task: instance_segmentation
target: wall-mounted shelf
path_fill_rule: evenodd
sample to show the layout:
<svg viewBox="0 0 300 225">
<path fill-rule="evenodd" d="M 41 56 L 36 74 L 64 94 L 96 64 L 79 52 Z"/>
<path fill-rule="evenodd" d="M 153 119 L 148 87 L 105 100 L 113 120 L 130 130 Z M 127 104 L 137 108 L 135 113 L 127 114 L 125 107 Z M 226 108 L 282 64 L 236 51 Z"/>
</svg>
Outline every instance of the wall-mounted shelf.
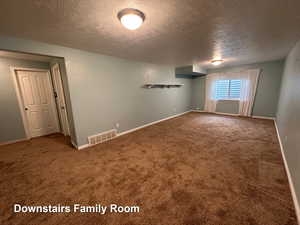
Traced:
<svg viewBox="0 0 300 225">
<path fill-rule="evenodd" d="M 145 83 L 144 88 L 171 88 L 180 87 L 184 85 L 182 84 L 176 84 L 160 83 L 149 83 L 147 84 L 146 85 Z"/>
</svg>

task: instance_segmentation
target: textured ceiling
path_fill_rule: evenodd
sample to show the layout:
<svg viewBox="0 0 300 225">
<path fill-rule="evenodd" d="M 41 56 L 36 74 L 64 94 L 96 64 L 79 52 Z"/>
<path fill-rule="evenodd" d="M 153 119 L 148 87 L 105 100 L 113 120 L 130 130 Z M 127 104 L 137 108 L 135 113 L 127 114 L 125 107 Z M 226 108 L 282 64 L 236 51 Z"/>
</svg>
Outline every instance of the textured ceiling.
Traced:
<svg viewBox="0 0 300 225">
<path fill-rule="evenodd" d="M 196 63 L 205 67 L 210 67 L 209 60 L 220 56 L 226 61 L 225 65 L 232 65 L 270 60 L 283 58 L 300 37 L 300 0 L 294 0 L 25 0 L 0 0 L 0 34 L 9 35 L 51 43 L 116 56 L 154 63 L 163 63 L 181 65 Z M 126 30 L 117 19 L 117 12 L 127 7 L 136 8 L 144 12 L 146 16 L 145 22 L 140 29 L 133 31 Z"/>
</svg>

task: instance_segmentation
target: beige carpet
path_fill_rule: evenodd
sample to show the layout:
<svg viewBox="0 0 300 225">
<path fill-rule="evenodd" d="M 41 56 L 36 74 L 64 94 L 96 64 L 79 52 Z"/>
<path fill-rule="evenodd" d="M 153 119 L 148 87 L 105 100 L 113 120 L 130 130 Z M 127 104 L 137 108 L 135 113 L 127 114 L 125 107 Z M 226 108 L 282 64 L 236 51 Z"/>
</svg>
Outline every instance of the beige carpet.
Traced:
<svg viewBox="0 0 300 225">
<path fill-rule="evenodd" d="M 68 145 L 64 137 L 56 135 L 34 139 L 30 141 L 0 147 L 0 224 L 7 225 L 71 225 L 84 224 L 91 225 L 202 225 L 206 224 L 217 225 L 288 225 L 297 224 L 291 196 L 273 121 L 256 119 L 249 119 L 201 113 L 191 113 L 137 131 L 85 150 L 77 151 Z M 120 205 L 139 205 L 140 213 L 107 213 L 103 215 L 96 213 L 87 214 L 73 213 L 52 214 L 48 213 L 28 214 L 16 214 L 11 211 L 15 203 L 26 205 L 72 205 L 76 203 L 87 205 L 101 204 L 108 206 L 113 203 Z"/>
</svg>

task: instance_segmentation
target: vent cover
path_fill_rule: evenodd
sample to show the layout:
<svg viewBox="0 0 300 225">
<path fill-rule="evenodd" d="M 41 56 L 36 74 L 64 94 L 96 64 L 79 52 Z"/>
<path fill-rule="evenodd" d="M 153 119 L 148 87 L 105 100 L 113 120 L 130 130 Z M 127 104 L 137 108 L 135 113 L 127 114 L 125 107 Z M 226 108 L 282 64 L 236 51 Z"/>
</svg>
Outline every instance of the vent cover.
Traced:
<svg viewBox="0 0 300 225">
<path fill-rule="evenodd" d="M 117 135 L 117 130 L 115 129 L 114 129 L 100 133 L 96 135 L 90 136 L 88 137 L 88 141 L 89 145 L 94 145 L 105 142 L 106 141 L 110 140 L 116 137 Z"/>
</svg>

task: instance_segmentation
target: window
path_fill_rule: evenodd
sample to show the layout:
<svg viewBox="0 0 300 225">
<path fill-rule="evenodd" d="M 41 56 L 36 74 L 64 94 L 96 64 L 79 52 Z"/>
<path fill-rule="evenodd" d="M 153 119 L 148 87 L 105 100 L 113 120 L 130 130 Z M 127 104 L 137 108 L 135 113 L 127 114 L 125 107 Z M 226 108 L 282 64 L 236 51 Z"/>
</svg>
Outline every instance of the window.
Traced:
<svg viewBox="0 0 300 225">
<path fill-rule="evenodd" d="M 239 99 L 240 97 L 241 80 L 217 80 L 215 84 L 216 85 L 215 88 L 215 95 L 216 99 L 220 100 L 225 99 L 223 100 L 230 99 Z"/>
</svg>

